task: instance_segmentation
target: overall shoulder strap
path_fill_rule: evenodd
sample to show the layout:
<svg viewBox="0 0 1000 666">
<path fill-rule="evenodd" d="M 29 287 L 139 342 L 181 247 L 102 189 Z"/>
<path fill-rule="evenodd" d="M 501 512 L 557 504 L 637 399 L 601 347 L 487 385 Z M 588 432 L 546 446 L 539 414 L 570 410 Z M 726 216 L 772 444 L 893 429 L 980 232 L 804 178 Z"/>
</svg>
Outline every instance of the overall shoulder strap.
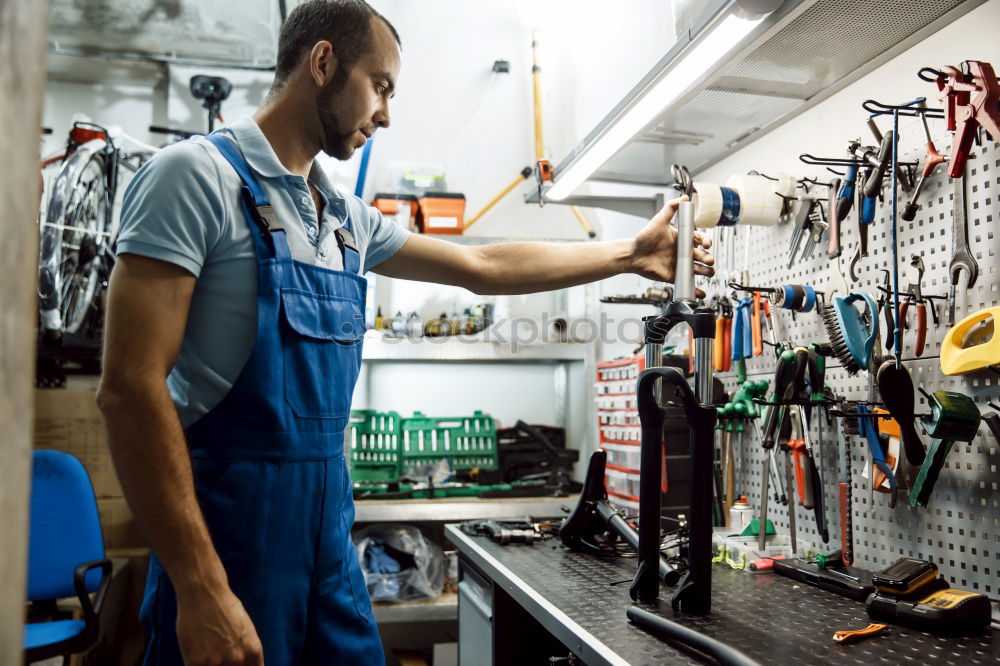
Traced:
<svg viewBox="0 0 1000 666">
<path fill-rule="evenodd" d="M 355 239 L 348 224 L 344 226 L 336 229 L 334 233 L 342 253 L 344 270 L 351 273 L 357 274 L 361 273 L 360 253 Z"/>
<path fill-rule="evenodd" d="M 242 155 L 230 141 L 218 134 L 211 134 L 204 137 L 217 148 L 222 156 L 227 160 L 237 173 L 252 196 L 254 205 L 259 208 L 263 206 L 271 206 L 263 189 L 251 171 L 248 164 Z"/>
<path fill-rule="evenodd" d="M 290 259 L 290 254 L 284 234 L 276 235 L 270 232 L 284 231 L 263 189 L 253 174 L 246 160 L 232 143 L 219 134 L 211 134 L 204 137 L 218 149 L 220 153 L 233 168 L 243 183 L 241 193 L 244 212 L 250 222 L 251 233 L 258 256 L 274 256 L 280 259 Z"/>
</svg>

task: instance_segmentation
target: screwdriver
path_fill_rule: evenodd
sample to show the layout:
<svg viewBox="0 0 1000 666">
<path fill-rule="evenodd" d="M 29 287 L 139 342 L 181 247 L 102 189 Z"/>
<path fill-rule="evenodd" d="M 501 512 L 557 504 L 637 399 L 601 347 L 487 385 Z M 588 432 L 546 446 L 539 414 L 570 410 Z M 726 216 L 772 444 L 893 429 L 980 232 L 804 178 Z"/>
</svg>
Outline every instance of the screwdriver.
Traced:
<svg viewBox="0 0 1000 666">
<path fill-rule="evenodd" d="M 841 222 L 846 220 L 853 206 L 854 192 L 858 171 L 858 166 L 847 166 L 846 173 L 837 198 L 836 219 Z"/>
</svg>

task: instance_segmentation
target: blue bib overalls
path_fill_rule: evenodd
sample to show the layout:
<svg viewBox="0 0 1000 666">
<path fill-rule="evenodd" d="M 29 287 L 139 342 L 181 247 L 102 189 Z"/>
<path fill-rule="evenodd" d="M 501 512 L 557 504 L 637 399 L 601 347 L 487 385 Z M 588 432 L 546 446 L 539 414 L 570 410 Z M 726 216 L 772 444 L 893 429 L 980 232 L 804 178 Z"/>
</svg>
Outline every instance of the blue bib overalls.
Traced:
<svg viewBox="0 0 1000 666">
<path fill-rule="evenodd" d="M 361 361 L 366 283 L 359 275 L 360 256 L 351 239 L 349 223 L 338 236 L 345 257 L 342 272 L 292 260 L 285 235 L 265 195 L 239 151 L 222 136 L 207 137 L 242 177 L 241 204 L 249 225 L 257 257 L 257 331 L 252 353 L 225 399 L 186 430 L 198 500 L 231 587 L 246 608 L 262 641 L 266 666 L 348 664 L 383 664 L 384 659 L 366 585 L 349 533 L 355 515 L 344 451 L 344 434 Z M 182 664 L 176 637 L 177 597 L 155 554 L 151 561 L 141 618 L 150 640 L 145 665 L 172 666 Z"/>
</svg>

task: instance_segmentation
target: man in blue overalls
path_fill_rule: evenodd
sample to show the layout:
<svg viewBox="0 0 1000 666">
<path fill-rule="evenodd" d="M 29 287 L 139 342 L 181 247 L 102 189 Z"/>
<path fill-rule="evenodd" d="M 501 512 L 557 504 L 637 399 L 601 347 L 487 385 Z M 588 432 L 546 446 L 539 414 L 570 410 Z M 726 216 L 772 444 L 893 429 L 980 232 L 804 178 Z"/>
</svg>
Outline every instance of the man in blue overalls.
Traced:
<svg viewBox="0 0 1000 666">
<path fill-rule="evenodd" d="M 534 243 L 462 246 L 408 233 L 356 198 L 339 192 L 313 162 L 318 151 L 346 160 L 378 128 L 389 126 L 389 106 L 400 65 L 399 37 L 390 24 L 361 0 L 309 0 L 298 5 L 282 26 L 274 85 L 258 113 L 208 137 L 187 141 L 162 151 L 139 172 L 125 195 L 116 266 L 110 287 L 102 384 L 99 394 L 115 464 L 127 498 L 154 550 L 141 617 L 150 639 L 145 664 L 382 664 L 383 655 L 365 583 L 350 537 L 354 511 L 344 452 L 344 434 L 361 359 L 367 269 L 388 276 L 459 285 L 481 294 L 522 293 L 571 286 L 626 272 L 671 281 L 676 232 L 668 225 L 677 203 L 668 204 L 633 240 L 558 245 Z M 699 274 L 711 274 L 708 242 L 696 237 Z"/>
</svg>

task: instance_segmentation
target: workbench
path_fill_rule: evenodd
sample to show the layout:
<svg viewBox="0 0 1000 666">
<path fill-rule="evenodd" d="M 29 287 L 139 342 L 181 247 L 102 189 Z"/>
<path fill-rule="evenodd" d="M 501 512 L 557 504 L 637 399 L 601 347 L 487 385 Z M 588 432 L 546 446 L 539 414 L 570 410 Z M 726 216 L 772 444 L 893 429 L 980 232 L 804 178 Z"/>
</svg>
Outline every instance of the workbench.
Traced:
<svg viewBox="0 0 1000 666">
<path fill-rule="evenodd" d="M 636 558 L 599 556 L 568 551 L 557 538 L 530 545 L 499 545 L 486 538 L 467 536 L 455 525 L 447 525 L 445 532 L 460 554 L 459 621 L 460 649 L 463 666 L 474 664 L 547 663 L 548 657 L 566 657 L 571 652 L 588 665 L 665 664 L 700 663 L 695 657 L 640 630 L 626 619 L 626 610 L 631 604 L 627 591 L 636 566 Z M 762 664 L 871 664 L 880 662 L 969 665 L 1000 663 L 1000 632 L 989 629 L 980 636 L 943 638 L 891 625 L 887 634 L 844 646 L 832 641 L 834 631 L 863 628 L 870 623 L 863 604 L 771 573 L 752 574 L 716 564 L 712 569 L 713 609 L 706 617 L 674 615 L 668 602 L 672 589 L 663 587 L 659 604 L 642 606 L 734 647 Z"/>
</svg>

